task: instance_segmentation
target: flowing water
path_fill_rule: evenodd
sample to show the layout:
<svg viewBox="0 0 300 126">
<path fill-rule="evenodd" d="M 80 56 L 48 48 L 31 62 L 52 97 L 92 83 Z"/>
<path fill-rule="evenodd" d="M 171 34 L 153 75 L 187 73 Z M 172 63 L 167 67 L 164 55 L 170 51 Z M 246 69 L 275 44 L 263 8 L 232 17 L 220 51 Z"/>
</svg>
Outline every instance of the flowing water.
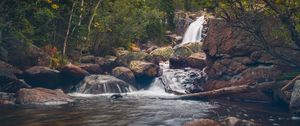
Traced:
<svg viewBox="0 0 300 126">
<path fill-rule="evenodd" d="M 191 42 L 200 42 L 202 39 L 202 34 L 203 24 L 206 22 L 204 16 L 202 16 L 197 19 L 197 20 L 190 24 L 190 25 L 184 35 L 182 43 L 179 45 L 183 45 Z"/>
<path fill-rule="evenodd" d="M 42 125 L 49 126 L 123 126 L 127 125 L 132 126 L 151 126 L 155 125 L 162 126 L 180 126 L 186 122 L 194 119 L 205 118 L 209 118 L 217 120 L 232 116 L 242 119 L 252 120 L 265 126 L 276 126 L 278 125 L 299 126 L 300 123 L 299 118 L 293 117 L 284 108 L 268 103 L 251 103 L 229 102 L 224 99 L 206 101 L 198 100 L 163 100 L 159 98 L 174 97 L 174 95 L 165 93 L 162 83 L 156 78 L 149 89 L 122 94 L 123 98 L 115 100 L 110 99 L 111 94 L 105 94 L 93 95 L 77 93 L 69 94 L 74 97 L 75 101 L 71 103 L 62 105 L 4 105 L 0 106 L 0 126 L 38 126 Z M 203 76 L 202 71 L 194 69 L 169 69 L 167 64 L 161 64 L 161 67 L 165 73 L 161 77 L 166 83 L 170 83 L 170 87 L 178 91 L 184 92 L 186 84 L 192 83 L 189 78 L 197 76 Z"/>
</svg>

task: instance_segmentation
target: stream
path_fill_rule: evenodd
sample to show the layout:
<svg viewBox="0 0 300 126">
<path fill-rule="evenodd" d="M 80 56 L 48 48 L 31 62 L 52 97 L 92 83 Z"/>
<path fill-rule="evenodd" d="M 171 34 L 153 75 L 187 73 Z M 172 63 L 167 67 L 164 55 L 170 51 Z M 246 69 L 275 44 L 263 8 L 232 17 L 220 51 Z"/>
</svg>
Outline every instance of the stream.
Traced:
<svg viewBox="0 0 300 126">
<path fill-rule="evenodd" d="M 164 91 L 164 88 L 158 78 L 156 78 L 149 89 L 122 94 L 124 98 L 113 100 L 109 97 L 113 94 L 101 94 L 95 95 L 75 93 L 70 94 L 75 100 L 73 103 L 58 105 L 54 104 L 46 105 L 0 105 L 0 126 L 41 126 L 39 125 L 53 126 L 122 126 L 126 125 L 133 126 L 150 126 L 154 125 L 165 126 L 180 126 L 188 121 L 201 118 L 208 118 L 217 120 L 232 116 L 242 119 L 252 120 L 261 125 L 274 126 L 280 125 L 297 126 L 300 124 L 299 118 L 291 116 L 286 109 L 271 103 L 243 102 L 231 102 L 224 99 L 218 99 L 206 101 L 196 100 L 163 100 L 159 98 L 174 97 L 175 95 L 169 94 Z M 169 83 L 172 89 L 183 92 L 187 84 L 191 82 L 191 77 L 195 77 L 204 76 L 202 71 L 195 69 L 185 68 L 187 69 L 169 69 L 168 64 L 162 63 L 161 67 L 164 73 L 161 78 L 165 83 Z"/>
</svg>

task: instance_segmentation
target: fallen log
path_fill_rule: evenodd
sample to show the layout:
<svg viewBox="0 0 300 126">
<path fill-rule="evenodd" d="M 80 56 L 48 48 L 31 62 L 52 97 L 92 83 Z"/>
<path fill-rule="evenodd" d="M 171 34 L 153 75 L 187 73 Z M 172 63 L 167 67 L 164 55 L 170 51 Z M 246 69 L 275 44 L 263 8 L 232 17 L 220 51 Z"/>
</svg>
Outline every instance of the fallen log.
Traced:
<svg viewBox="0 0 300 126">
<path fill-rule="evenodd" d="M 283 87 L 281 89 L 282 93 L 283 92 L 290 89 L 296 81 L 300 79 L 300 75 L 297 76 L 290 81 Z"/>
<path fill-rule="evenodd" d="M 187 94 L 176 97 L 170 98 L 160 98 L 163 99 L 169 100 L 186 99 L 203 98 L 203 99 L 210 98 L 216 98 L 218 97 L 241 93 L 247 93 L 256 91 L 261 90 L 274 89 L 278 88 L 277 89 L 282 87 L 284 83 L 282 82 L 277 82 L 271 81 L 273 82 L 266 82 L 254 84 L 252 83 L 244 85 L 227 87 L 214 90 L 203 92 L 195 93 L 191 94 Z"/>
</svg>

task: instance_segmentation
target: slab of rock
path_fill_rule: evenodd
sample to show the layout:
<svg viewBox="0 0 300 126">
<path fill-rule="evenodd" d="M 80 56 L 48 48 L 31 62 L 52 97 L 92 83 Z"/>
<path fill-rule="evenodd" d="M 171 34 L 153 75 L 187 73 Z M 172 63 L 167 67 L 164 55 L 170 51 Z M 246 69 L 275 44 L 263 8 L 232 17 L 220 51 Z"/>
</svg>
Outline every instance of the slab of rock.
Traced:
<svg viewBox="0 0 300 126">
<path fill-rule="evenodd" d="M 85 70 L 91 74 L 103 74 L 104 72 L 104 71 L 100 66 L 99 64 L 93 64 L 90 63 L 86 64 L 80 64 L 80 68 L 84 69 Z"/>
<path fill-rule="evenodd" d="M 18 91 L 19 89 L 24 88 L 28 88 L 30 87 L 27 83 L 22 80 L 17 79 L 16 75 L 17 76 L 18 76 L 23 72 L 17 68 L 2 61 L 0 61 L 0 92 L 14 93 Z"/>
<path fill-rule="evenodd" d="M 35 66 L 28 69 L 23 73 L 22 78 L 33 87 L 41 87 L 54 89 L 60 87 L 62 83 L 62 79 L 60 77 L 60 72 L 56 70 L 54 70 L 48 67 L 40 66 Z"/>
<path fill-rule="evenodd" d="M 85 76 L 89 75 L 89 73 L 83 69 L 78 66 L 72 64 L 69 64 L 65 65 L 62 69 L 60 73 L 64 80 L 70 80 L 72 82 L 76 82 L 76 83 L 83 79 Z"/>
<path fill-rule="evenodd" d="M 135 90 L 136 89 L 129 84 L 115 77 L 108 75 L 93 75 L 85 77 L 83 81 L 82 80 L 78 86 L 77 84 L 77 88 L 76 92 L 87 94 L 94 94 L 113 93 L 121 93 L 130 92 Z"/>
<path fill-rule="evenodd" d="M 158 65 L 148 62 L 140 61 L 131 61 L 129 65 L 129 68 L 134 72 L 136 77 L 145 76 L 151 78 L 157 77 L 161 75 L 160 69 Z"/>
<path fill-rule="evenodd" d="M 54 90 L 42 88 L 35 88 L 31 89 L 20 89 L 16 94 L 16 103 L 19 104 L 61 104 L 71 102 L 73 101 L 70 96 L 69 96 L 66 94 L 61 90 Z"/>
<path fill-rule="evenodd" d="M 194 120 L 190 122 L 185 123 L 184 126 L 219 126 L 221 125 L 217 122 L 213 120 L 209 119 L 196 119 L 198 120 Z"/>
<path fill-rule="evenodd" d="M 202 53 L 198 52 L 200 53 L 195 53 L 190 56 L 186 59 L 187 61 L 188 66 L 193 68 L 204 69 L 202 68 L 206 67 L 206 61 L 205 63 L 206 57 L 205 53 Z"/>
<path fill-rule="evenodd" d="M 297 80 L 294 85 L 294 86 L 291 97 L 290 103 L 290 107 L 294 113 L 296 113 L 300 114 L 300 80 Z"/>
<path fill-rule="evenodd" d="M 130 84 L 135 85 L 135 76 L 133 72 L 128 68 L 124 67 L 117 67 L 113 69 L 112 74 L 113 76 L 122 80 Z"/>
<path fill-rule="evenodd" d="M 188 64 L 186 58 L 180 57 L 171 57 L 169 60 L 169 67 L 172 69 L 178 69 L 188 67 Z"/>
</svg>

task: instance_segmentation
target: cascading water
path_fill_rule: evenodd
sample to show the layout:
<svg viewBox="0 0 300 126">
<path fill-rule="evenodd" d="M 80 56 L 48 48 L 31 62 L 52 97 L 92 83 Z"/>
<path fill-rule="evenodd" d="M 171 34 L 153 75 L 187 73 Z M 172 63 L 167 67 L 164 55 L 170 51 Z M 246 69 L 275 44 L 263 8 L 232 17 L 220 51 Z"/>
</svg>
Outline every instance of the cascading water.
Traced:
<svg viewBox="0 0 300 126">
<path fill-rule="evenodd" d="M 163 71 L 163 75 L 155 79 L 148 90 L 148 91 L 155 92 L 158 94 L 161 94 L 166 92 L 165 90 L 169 89 L 173 91 L 175 91 L 179 93 L 183 93 L 190 92 L 201 89 L 201 87 L 196 87 L 197 85 L 195 84 L 198 79 L 198 81 L 205 80 L 206 78 L 206 73 L 202 70 L 188 68 L 182 69 L 170 69 L 169 67 L 169 63 L 167 62 L 160 64 L 160 67 Z"/>
<path fill-rule="evenodd" d="M 182 43 L 179 45 L 182 45 L 193 42 L 200 42 L 202 39 L 202 35 L 203 23 L 204 25 L 206 21 L 205 20 L 204 16 L 202 16 L 197 19 L 197 20 L 190 24 L 190 25 L 184 35 L 184 37 Z"/>
</svg>

